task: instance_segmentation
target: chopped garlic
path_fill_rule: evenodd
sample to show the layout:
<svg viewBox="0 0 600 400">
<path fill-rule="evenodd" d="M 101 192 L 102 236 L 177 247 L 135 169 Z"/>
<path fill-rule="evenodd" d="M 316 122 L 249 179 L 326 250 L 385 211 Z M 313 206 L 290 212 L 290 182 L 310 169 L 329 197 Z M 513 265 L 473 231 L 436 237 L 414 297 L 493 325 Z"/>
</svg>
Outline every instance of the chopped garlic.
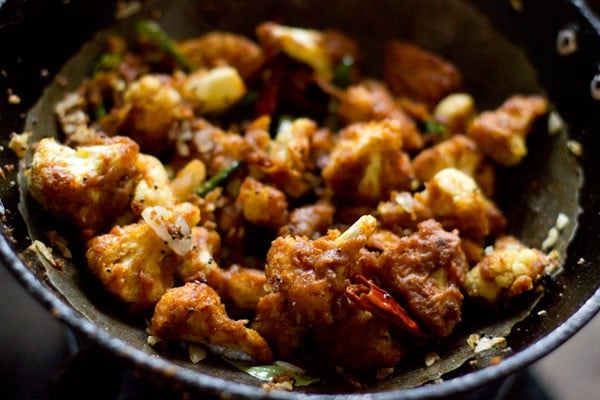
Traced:
<svg viewBox="0 0 600 400">
<path fill-rule="evenodd" d="M 569 224 L 570 220 L 568 216 L 567 216 L 563 213 L 559 213 L 558 217 L 557 218 L 555 226 L 559 231 L 562 230 Z"/>
<path fill-rule="evenodd" d="M 188 346 L 188 353 L 190 361 L 194 364 L 196 364 L 203 360 L 207 357 L 207 353 L 206 349 L 199 345 L 193 343 L 189 343 Z"/>
<path fill-rule="evenodd" d="M 543 242 L 541 247 L 542 247 L 543 252 L 544 251 L 548 250 L 554 246 L 555 246 L 558 241 L 559 235 L 559 231 L 555 228 L 557 227 L 553 227 L 549 229 L 546 239 Z"/>
<path fill-rule="evenodd" d="M 31 132 L 24 132 L 20 134 L 12 133 L 10 141 L 8 147 L 20 158 L 24 157 L 28 149 L 28 141 L 31 135 Z"/>
</svg>

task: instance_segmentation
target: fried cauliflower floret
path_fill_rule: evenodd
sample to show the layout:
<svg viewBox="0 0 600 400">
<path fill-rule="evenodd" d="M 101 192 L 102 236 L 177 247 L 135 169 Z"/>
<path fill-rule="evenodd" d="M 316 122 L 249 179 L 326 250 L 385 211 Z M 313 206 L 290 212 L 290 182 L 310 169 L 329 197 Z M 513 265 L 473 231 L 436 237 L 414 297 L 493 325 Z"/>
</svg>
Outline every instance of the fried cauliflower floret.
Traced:
<svg viewBox="0 0 600 400">
<path fill-rule="evenodd" d="M 267 256 L 267 264 L 265 270 L 270 291 L 281 293 L 287 299 L 291 312 L 296 318 L 297 323 L 312 326 L 326 326 L 334 321 L 334 308 L 337 300 L 343 293 L 346 283 L 346 278 L 351 274 L 350 270 L 358 257 L 358 252 L 376 228 L 376 220 L 371 216 L 364 216 L 340 235 L 338 231 L 329 231 L 328 235 L 313 241 L 303 237 L 279 237 L 274 240 Z"/>
<path fill-rule="evenodd" d="M 279 51 L 296 60 L 310 66 L 315 72 L 318 77 L 328 81 L 332 77 L 333 66 L 326 43 L 326 38 L 323 32 L 311 29 L 300 28 L 281 25 L 273 22 L 265 22 L 258 25 L 256 32 L 260 42 L 266 52 L 272 54 Z"/>
<path fill-rule="evenodd" d="M 208 282 L 219 294 L 229 309 L 239 313 L 243 313 L 254 312 L 257 305 L 262 296 L 266 294 L 265 288 L 266 278 L 264 271 L 252 268 L 246 268 L 236 264 L 223 271 L 219 276 L 212 279 Z"/>
<path fill-rule="evenodd" d="M 222 169 L 231 165 L 236 161 L 245 159 L 248 151 L 248 145 L 242 136 L 233 132 L 227 132 L 211 124 L 204 120 L 198 119 L 193 121 L 191 125 L 192 137 L 191 144 L 192 156 L 197 158 L 205 164 L 207 176 L 212 176 Z"/>
<path fill-rule="evenodd" d="M 420 182 L 427 182 L 437 173 L 443 169 L 448 168 L 454 168 L 474 178 L 487 196 L 492 196 L 495 182 L 495 175 L 493 166 L 486 161 L 485 156 L 474 141 L 463 135 L 458 134 L 434 146 L 422 151 L 413 159 L 412 164 L 415 176 Z"/>
<path fill-rule="evenodd" d="M 354 202 L 373 203 L 387 197 L 392 190 L 400 190 L 409 188 L 412 172 L 408 155 L 402 151 L 402 132 L 405 127 L 393 118 L 380 121 L 365 123 L 356 123 L 348 126 L 340 132 L 340 139 L 331 153 L 329 162 L 322 171 L 322 176 L 337 197 L 350 200 Z"/>
<path fill-rule="evenodd" d="M 474 268 L 470 270 L 464 283 L 464 289 L 469 297 L 483 299 L 492 304 L 497 304 L 508 299 L 518 296 L 529 290 L 533 289 L 534 285 L 542 276 L 546 267 L 556 262 L 537 249 L 529 248 L 519 242 L 515 237 L 505 236 L 496 240 L 494 250 L 483 258 Z"/>
<path fill-rule="evenodd" d="M 181 203 L 173 209 L 167 210 L 157 207 L 145 209 L 145 213 L 150 213 L 144 221 L 120 227 L 116 226 L 108 233 L 94 237 L 86 243 L 86 256 L 89 269 L 102 283 L 109 292 L 124 302 L 142 308 L 156 303 L 166 290 L 174 286 L 174 271 L 180 261 L 179 257 L 187 253 L 192 248 L 185 235 L 185 230 L 199 221 L 199 213 L 197 208 L 188 203 Z"/>
<path fill-rule="evenodd" d="M 394 95 L 401 95 L 433 105 L 440 101 L 446 95 L 457 90 L 460 86 L 462 79 L 458 70 L 453 64 L 434 54 L 412 44 L 398 41 L 391 41 L 386 46 L 384 51 L 383 72 L 384 79 Z"/>
<path fill-rule="evenodd" d="M 290 214 L 289 223 L 279 229 L 279 236 L 305 236 L 314 240 L 326 233 L 328 228 L 332 225 L 335 211 L 335 207 L 328 203 L 323 202 L 296 208 Z"/>
<path fill-rule="evenodd" d="M 312 241 L 305 237 L 281 236 L 274 240 L 267 255 L 267 264 L 265 270 L 267 281 L 266 287 L 268 294 L 262 297 L 257 305 L 256 318 L 253 326 L 271 343 L 280 355 L 287 356 L 299 347 L 310 330 L 321 331 L 328 328 L 335 321 L 339 304 L 345 301 L 345 289 L 349 283 L 348 279 L 353 273 L 359 252 L 376 228 L 376 220 L 370 216 L 364 216 L 342 234 L 337 230 L 329 231 L 328 235 Z"/>
<path fill-rule="evenodd" d="M 246 92 L 246 88 L 243 79 L 235 68 L 227 66 L 222 66 L 207 70 L 203 69 L 199 69 L 184 77 L 181 82 L 177 82 L 177 87 L 182 97 L 191 104 L 195 111 L 199 113 L 217 113 L 225 110 L 240 100 Z"/>
<path fill-rule="evenodd" d="M 187 283 L 183 286 L 174 288 L 167 291 L 156 305 L 150 328 L 151 334 L 166 339 L 185 340 L 221 346 L 242 351 L 250 356 L 260 363 L 273 363 L 273 356 L 268 344 L 255 330 L 246 327 L 247 320 L 234 320 L 230 319 L 217 293 L 208 285 L 201 283 Z"/>
<path fill-rule="evenodd" d="M 256 225 L 277 229 L 286 223 L 288 219 L 288 203 L 285 194 L 271 185 L 264 184 L 251 177 L 246 177 L 240 188 L 237 201 L 241 206 L 244 217 L 250 222 Z"/>
<path fill-rule="evenodd" d="M 178 48 L 183 56 L 186 58 L 194 69 L 205 68 L 209 69 L 221 66 L 229 66 L 235 68 L 243 79 L 245 79 L 255 74 L 264 62 L 264 55 L 262 49 L 255 43 L 244 36 L 228 32 L 217 31 L 213 31 L 201 36 L 178 43 Z"/>
<path fill-rule="evenodd" d="M 400 343 L 394 336 L 389 323 L 373 315 L 372 313 L 354 308 L 346 311 L 349 316 L 335 322 L 331 328 L 317 332 L 313 335 L 319 349 L 318 357 L 330 365 L 341 366 L 347 370 L 361 372 L 372 371 L 378 369 L 393 368 L 400 362 L 405 353 Z"/>
<path fill-rule="evenodd" d="M 124 94 L 124 109 L 126 114 L 121 131 L 125 133 L 138 143 L 143 152 L 151 154 L 159 154 L 167 150 L 174 137 L 174 131 L 179 121 L 190 118 L 192 114 L 190 107 L 184 103 L 181 95 L 173 86 L 171 78 L 167 76 L 147 74 L 130 84 Z"/>
<path fill-rule="evenodd" d="M 32 161 L 31 167 L 26 173 L 31 194 L 39 202 L 50 212 L 58 217 L 63 218 L 83 229 L 99 230 L 107 226 L 128 207 L 134 183 L 133 178 L 136 173 L 136 162 L 139 150 L 136 143 L 126 137 L 114 137 L 114 138 L 98 140 L 97 144 L 74 149 L 61 144 L 50 138 L 42 139 L 37 146 Z"/>
<path fill-rule="evenodd" d="M 365 266 L 365 270 L 371 270 L 379 279 L 381 287 L 393 295 L 403 299 L 410 314 L 424 327 L 426 332 L 436 337 L 447 337 L 461 318 L 462 295 L 460 289 L 465 279 L 468 269 L 466 259 L 461 247 L 461 241 L 456 231 L 446 232 L 439 223 L 433 220 L 428 220 L 419 224 L 417 232 L 409 236 L 396 238 L 389 234 L 376 236 L 369 243 L 369 247 L 379 250 L 374 252 L 363 252 L 360 260 Z"/>
<path fill-rule="evenodd" d="M 175 202 L 175 198 L 171 189 L 167 171 L 161 161 L 155 157 L 144 154 L 140 154 L 136 163 L 138 172 L 137 177 L 137 182 L 131 203 L 131 207 L 136 215 L 140 215 L 145 208 L 156 206 L 171 207 Z"/>
<path fill-rule="evenodd" d="M 271 182 L 291 197 L 296 198 L 306 193 L 312 187 L 308 175 L 313 166 L 311 155 L 311 140 L 316 131 L 316 123 L 309 118 L 299 118 L 292 121 L 282 123 L 279 127 L 275 139 L 267 141 L 265 137 L 255 130 L 247 135 L 255 142 L 255 150 L 248 162 L 258 167 L 260 171 L 267 175 Z"/>
<path fill-rule="evenodd" d="M 547 112 L 548 108 L 547 100 L 540 96 L 527 96 L 515 95 L 510 98 L 496 110 L 481 113 L 471 124 L 468 129 L 468 136 L 473 139 L 487 156 L 504 166 L 513 166 L 519 163 L 527 154 L 526 137 L 530 132 L 533 124 L 536 119 Z"/>
<path fill-rule="evenodd" d="M 360 84 L 348 87 L 340 99 L 339 114 L 340 118 L 347 123 L 364 122 L 389 118 L 396 120 L 403 125 L 402 136 L 404 148 L 409 151 L 420 150 L 423 146 L 423 139 L 418 131 L 415 123 L 396 104 L 394 99 L 384 84 L 374 80 L 365 80 Z"/>
<path fill-rule="evenodd" d="M 466 174 L 454 168 L 445 168 L 437 173 L 427 182 L 425 190 L 414 195 L 414 200 L 426 206 L 432 216 L 448 229 L 458 229 L 462 235 L 474 238 L 481 238 L 493 233 L 496 234 L 504 228 L 505 221 L 501 213 L 493 203 L 483 193 L 475 181 Z"/>
<path fill-rule="evenodd" d="M 433 111 L 433 117 L 437 122 L 442 123 L 447 130 L 452 134 L 465 134 L 468 126 L 475 116 L 475 102 L 472 96 L 466 93 L 452 93 L 441 100 L 435 107 Z"/>
</svg>

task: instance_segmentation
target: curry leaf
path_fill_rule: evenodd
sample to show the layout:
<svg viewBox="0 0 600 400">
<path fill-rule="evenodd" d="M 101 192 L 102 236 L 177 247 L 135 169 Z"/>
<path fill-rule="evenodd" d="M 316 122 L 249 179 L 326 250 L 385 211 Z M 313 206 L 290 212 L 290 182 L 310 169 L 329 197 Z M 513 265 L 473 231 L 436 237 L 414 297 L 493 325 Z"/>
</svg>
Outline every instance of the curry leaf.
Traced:
<svg viewBox="0 0 600 400">
<path fill-rule="evenodd" d="M 293 385 L 298 387 L 305 386 L 318 382 L 321 379 L 308 376 L 300 368 L 290 368 L 283 365 L 274 364 L 270 365 L 253 365 L 242 362 L 224 359 L 229 363 L 240 370 L 260 380 L 267 381 L 271 381 L 288 378 L 293 382 Z"/>
<path fill-rule="evenodd" d="M 178 49 L 176 44 L 162 29 L 156 22 L 149 20 L 140 20 L 137 25 L 137 31 L 149 39 L 150 41 L 173 57 L 177 63 L 184 71 L 189 73 L 192 69 L 192 68 L 189 62 Z"/>
<path fill-rule="evenodd" d="M 238 161 L 234 161 L 231 165 L 220 170 L 215 174 L 208 180 L 203 183 L 196 191 L 196 194 L 201 197 L 203 197 L 211 191 L 229 178 L 237 169 L 241 167 L 242 163 Z"/>
</svg>

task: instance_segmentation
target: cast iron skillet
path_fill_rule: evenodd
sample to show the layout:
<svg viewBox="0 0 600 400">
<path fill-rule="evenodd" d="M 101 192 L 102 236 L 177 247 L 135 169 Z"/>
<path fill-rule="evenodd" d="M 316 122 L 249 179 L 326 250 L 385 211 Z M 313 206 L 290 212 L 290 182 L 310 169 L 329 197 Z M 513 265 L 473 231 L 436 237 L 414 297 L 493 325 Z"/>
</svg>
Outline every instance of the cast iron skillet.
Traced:
<svg viewBox="0 0 600 400">
<path fill-rule="evenodd" d="M 447 1 L 442 5 L 435 1 L 383 1 L 365 5 L 363 1 L 316 2 L 299 0 L 283 6 L 276 2 L 206 1 L 183 1 L 164 11 L 161 23 L 176 36 L 185 37 L 196 33 L 185 27 L 207 30 L 217 27 L 249 29 L 268 15 L 282 15 L 286 23 L 339 28 L 371 46 L 366 55 L 379 53 L 380 39 L 392 36 L 411 40 L 445 55 L 460 66 L 467 84 L 482 108 L 492 108 L 513 92 L 545 92 L 567 125 L 558 135 L 550 136 L 542 123 L 530 139 L 531 155 L 520 169 L 505 172 L 510 195 L 500 199 L 507 210 L 511 231 L 531 245 L 539 245 L 559 212 L 566 212 L 573 222 L 561 238 L 557 247 L 562 257 L 564 271 L 554 279 L 545 281 L 545 294 L 526 319 L 515 326 L 507 340 L 512 351 L 500 364 L 474 371 L 468 364 L 445 376 L 443 382 L 404 390 L 402 381 L 393 378 L 364 387 L 360 392 L 376 399 L 442 397 L 457 395 L 506 376 L 530 364 L 559 346 L 593 317 L 600 308 L 600 272 L 596 267 L 600 260 L 600 249 L 596 244 L 600 234 L 599 174 L 600 142 L 597 132 L 600 127 L 600 25 L 581 1 Z M 13 153 L 1 151 L 2 164 L 7 178 L 0 185 L 3 220 L 0 250 L 2 261 L 28 290 L 56 316 L 86 338 L 164 380 L 208 393 L 239 397 L 300 398 L 303 392 L 266 392 L 259 388 L 259 382 L 219 363 L 193 367 L 179 360 L 158 357 L 143 344 L 143 331 L 124 322 L 119 314 L 112 312 L 77 269 L 62 275 L 45 267 L 23 252 L 48 221 L 28 198 L 18 192 L 16 171 L 5 165 L 18 165 Z M 1 57 L 1 94 L 10 89 L 21 98 L 20 104 L 9 104 L 6 96 L 0 96 L 0 126 L 5 149 L 10 132 L 24 130 L 25 116 L 61 65 L 96 31 L 109 23 L 115 4 L 94 1 L 48 2 L 10 1 L 0 3 L 0 42 L 4 48 Z M 26 122 L 40 134 L 52 134 L 52 120 L 37 112 L 45 109 L 38 102 Z M 352 389 L 320 385 L 306 389 L 306 394 L 315 393 L 352 398 Z M 566 150 L 567 137 L 583 144 L 583 154 L 577 159 Z M 84 70 L 87 66 L 71 62 L 71 71 Z M 50 90 L 41 99 L 52 95 Z"/>
</svg>

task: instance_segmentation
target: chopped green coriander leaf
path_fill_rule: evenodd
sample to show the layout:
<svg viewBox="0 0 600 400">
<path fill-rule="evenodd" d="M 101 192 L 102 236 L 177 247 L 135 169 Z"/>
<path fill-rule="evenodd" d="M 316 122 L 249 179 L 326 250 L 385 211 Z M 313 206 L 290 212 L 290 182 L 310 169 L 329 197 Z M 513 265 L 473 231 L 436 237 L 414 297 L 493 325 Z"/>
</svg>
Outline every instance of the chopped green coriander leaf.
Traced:
<svg viewBox="0 0 600 400">
<path fill-rule="evenodd" d="M 442 135 L 442 136 L 446 134 L 446 127 L 442 124 L 430 119 L 424 121 L 424 125 L 426 132 L 428 132 L 433 134 Z"/>
</svg>

